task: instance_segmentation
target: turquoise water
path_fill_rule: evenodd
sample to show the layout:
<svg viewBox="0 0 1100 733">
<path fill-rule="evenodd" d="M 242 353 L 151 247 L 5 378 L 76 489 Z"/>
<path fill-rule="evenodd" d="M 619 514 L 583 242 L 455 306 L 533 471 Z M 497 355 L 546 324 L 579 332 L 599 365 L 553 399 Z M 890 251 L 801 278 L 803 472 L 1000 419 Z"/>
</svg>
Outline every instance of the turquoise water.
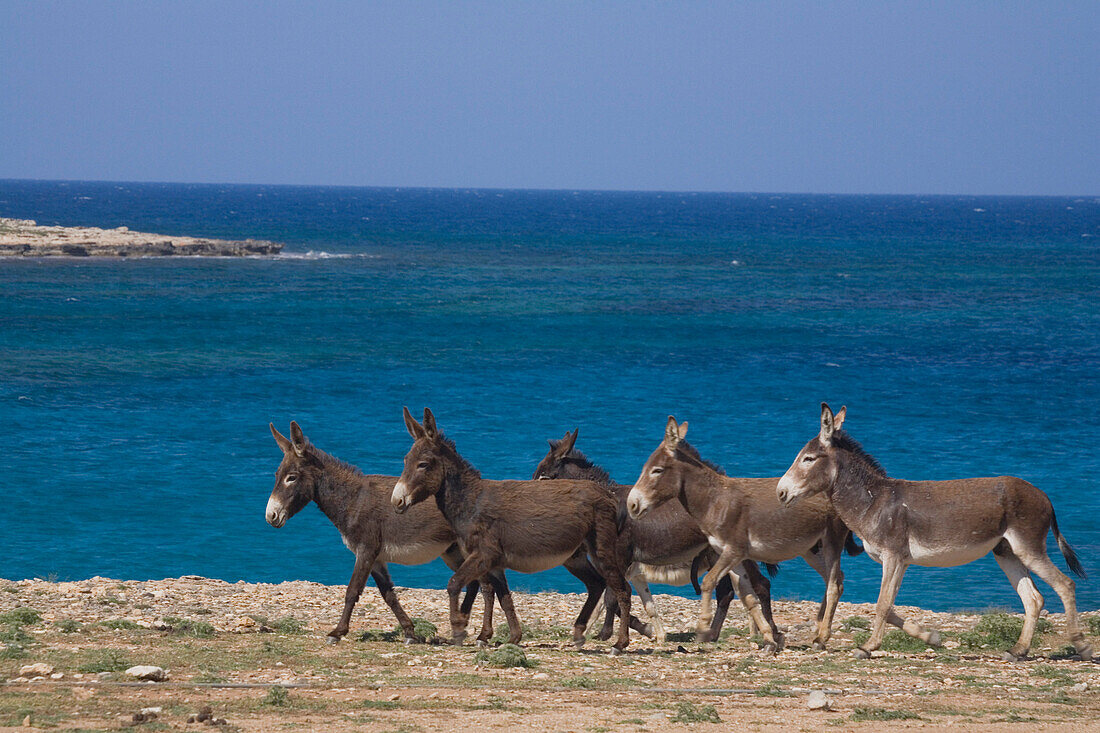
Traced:
<svg viewBox="0 0 1100 733">
<path fill-rule="evenodd" d="M 1028 479 L 1052 496 L 1062 529 L 1093 576 L 1100 578 L 1100 531 L 1092 520 L 1100 503 L 1100 200 L 1059 198 L 883 197 L 361 189 L 0 181 L 0 214 L 50 223 L 119 226 L 169 233 L 286 241 L 286 256 L 253 260 L 0 260 L 0 422 L 7 482 L 0 577 L 155 578 L 193 573 L 232 580 L 346 582 L 353 560 L 326 519 L 312 506 L 275 531 L 262 518 L 280 454 L 266 428 L 296 419 L 318 446 L 371 472 L 397 474 L 409 443 L 400 408 L 430 406 L 461 452 L 491 478 L 529 477 L 548 439 L 579 426 L 579 446 L 621 482 L 632 483 L 671 414 L 691 423 L 689 441 L 733 475 L 780 475 L 817 427 L 819 401 L 848 405 L 847 429 L 896 477 L 938 478 L 1009 473 Z M 1021 605 L 994 562 L 987 559 L 960 569 L 910 569 L 900 600 L 941 609 Z M 773 583 L 777 597 L 818 598 L 822 583 L 801 561 L 791 561 Z M 846 599 L 869 602 L 877 595 L 879 567 L 864 556 L 846 561 Z M 440 563 L 392 570 L 398 584 L 442 588 L 449 572 Z M 580 590 L 570 575 L 510 575 L 516 588 Z M 1078 583 L 1082 608 L 1100 608 L 1100 582 Z"/>
</svg>

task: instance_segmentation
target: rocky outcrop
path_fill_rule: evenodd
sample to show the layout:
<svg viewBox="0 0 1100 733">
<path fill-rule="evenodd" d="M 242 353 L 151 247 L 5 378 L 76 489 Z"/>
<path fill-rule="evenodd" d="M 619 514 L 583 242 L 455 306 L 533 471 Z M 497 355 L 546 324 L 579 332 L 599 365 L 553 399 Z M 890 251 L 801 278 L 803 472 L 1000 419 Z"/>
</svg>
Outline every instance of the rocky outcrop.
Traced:
<svg viewBox="0 0 1100 733">
<path fill-rule="evenodd" d="M 284 245 L 264 240 L 250 240 L 238 241 L 172 236 L 130 231 L 127 227 L 112 228 L 40 226 L 33 220 L 0 218 L 0 256 L 128 257 L 169 256 L 221 256 L 234 257 L 278 254 Z"/>
</svg>

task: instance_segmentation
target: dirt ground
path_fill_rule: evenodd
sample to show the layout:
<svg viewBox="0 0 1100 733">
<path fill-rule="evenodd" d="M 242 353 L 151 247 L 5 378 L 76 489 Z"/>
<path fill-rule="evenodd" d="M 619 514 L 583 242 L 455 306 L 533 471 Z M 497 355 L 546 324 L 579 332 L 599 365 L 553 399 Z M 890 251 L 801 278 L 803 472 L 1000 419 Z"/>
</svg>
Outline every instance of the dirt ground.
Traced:
<svg viewBox="0 0 1100 733">
<path fill-rule="evenodd" d="M 407 645 L 393 638 L 394 618 L 372 587 L 367 589 L 353 619 L 352 633 L 336 647 L 324 641 L 342 605 L 343 588 L 309 583 L 232 584 L 188 576 L 164 581 L 122 582 L 100 578 L 71 583 L 0 581 L 0 731 L 42 728 L 60 731 L 118 730 L 327 731 L 540 730 L 590 733 L 742 729 L 764 731 L 924 729 L 981 730 L 1100 730 L 1100 667 L 1068 657 L 1060 614 L 1045 616 L 1053 624 L 1025 663 L 1000 662 L 997 637 L 973 631 L 1019 619 L 901 609 L 903 614 L 944 632 L 945 646 L 932 651 L 893 633 L 885 650 L 866 662 L 851 657 L 852 640 L 863 632 L 871 606 L 842 603 L 829 652 L 809 651 L 816 603 L 776 602 L 775 617 L 787 634 L 787 649 L 772 657 L 759 650 L 746 631 L 747 619 L 741 608 L 733 608 L 722 641 L 704 650 L 692 640 L 697 601 L 671 596 L 657 597 L 671 638 L 662 646 L 634 633 L 626 655 L 610 656 L 608 642 L 593 640 L 580 652 L 569 641 L 569 627 L 582 599 L 573 594 L 516 594 L 516 606 L 526 628 L 523 650 L 527 666 L 494 667 L 523 661 L 505 648 L 485 650 L 435 643 Z M 446 597 L 441 591 L 401 589 L 400 598 L 410 614 L 446 630 Z M 157 665 L 167 672 L 166 682 L 135 682 L 124 670 L 134 665 Z M 812 690 L 826 693 L 829 710 L 810 710 L 807 703 Z M 217 722 L 186 722 L 205 708 Z M 1090 631 L 1100 633 L 1100 615 L 1088 614 Z M 51 667 L 25 673 L 22 668 L 35 663 Z M 501 617 L 497 640 L 505 636 Z"/>
</svg>

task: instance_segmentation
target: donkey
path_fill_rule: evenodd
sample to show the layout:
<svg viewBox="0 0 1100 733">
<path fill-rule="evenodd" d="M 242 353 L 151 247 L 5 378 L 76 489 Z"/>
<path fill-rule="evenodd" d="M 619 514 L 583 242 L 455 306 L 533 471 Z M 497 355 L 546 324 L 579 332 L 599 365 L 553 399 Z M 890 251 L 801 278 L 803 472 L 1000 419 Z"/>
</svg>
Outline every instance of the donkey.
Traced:
<svg viewBox="0 0 1100 733">
<path fill-rule="evenodd" d="M 951 567 L 974 561 L 992 551 L 996 560 L 1020 596 L 1026 611 L 1020 639 L 1004 656 L 1014 662 L 1027 655 L 1044 600 L 1029 575 L 1034 572 L 1055 590 L 1064 605 L 1068 634 L 1082 660 L 1090 660 L 1093 652 L 1078 624 L 1074 582 L 1055 566 L 1046 553 L 1046 534 L 1051 530 L 1071 571 L 1082 578 L 1086 575 L 1073 549 L 1059 532 L 1051 500 L 1040 490 L 1022 479 L 1009 476 L 933 481 L 908 481 L 888 478 L 881 465 L 841 428 L 847 415 L 845 406 L 836 414 L 822 402 L 819 434 L 804 446 L 777 486 L 777 497 L 787 507 L 823 493 L 844 522 L 863 539 L 868 554 L 883 565 L 883 573 L 871 637 L 853 653 L 860 658 L 868 658 L 882 643 L 886 621 L 901 627 L 908 633 L 937 646 L 941 637 L 899 617 L 892 606 L 908 565 Z"/>
<path fill-rule="evenodd" d="M 373 577 L 380 593 L 400 624 L 407 643 L 422 641 L 416 634 L 413 623 L 399 603 L 386 563 L 423 564 L 441 556 L 451 569 L 457 569 L 464 559 L 449 525 L 435 506 L 424 505 L 402 517 L 396 516 L 385 507 L 397 478 L 362 474 L 358 469 L 323 452 L 307 440 L 298 424 L 291 421 L 289 440 L 269 424 L 273 436 L 284 455 L 276 473 L 276 482 L 266 507 L 266 520 L 272 527 L 279 528 L 313 500 L 339 531 L 345 544 L 356 556 L 353 573 L 345 594 L 344 608 L 338 624 L 327 636 L 330 643 L 336 643 L 348 633 L 352 611 L 364 588 L 368 574 Z M 485 614 L 480 638 L 492 638 L 493 593 L 487 586 L 484 590 Z M 476 596 L 480 583 L 474 578 L 470 582 L 463 606 L 468 614 Z"/>
<path fill-rule="evenodd" d="M 678 502 L 666 503 L 641 520 L 634 520 L 625 515 L 625 502 L 630 486 L 613 483 L 605 469 L 591 462 L 575 445 L 579 430 L 575 429 L 560 440 L 549 440 L 549 451 L 536 468 L 533 478 L 539 480 L 564 478 L 592 480 L 605 486 L 617 497 L 621 520 L 620 533 L 631 550 L 627 579 L 635 588 L 654 627 L 656 642 L 663 644 L 666 640 L 666 632 L 647 581 L 681 585 L 691 582 L 699 590 L 694 573 L 696 565 L 711 566 L 716 556 L 698 526 Z M 743 568 L 761 602 L 763 613 L 775 635 L 779 633 L 772 620 L 770 597 L 770 583 L 753 562 L 745 561 Z M 717 587 L 718 609 L 707 637 L 710 641 L 718 638 L 734 593 L 732 582 L 724 575 Z M 610 636 L 615 609 L 609 593 L 605 619 L 599 638 L 605 639 Z"/>
<path fill-rule="evenodd" d="M 778 650 L 781 645 L 763 616 L 761 604 L 749 582 L 734 571 L 747 559 L 775 564 L 801 555 L 826 581 L 826 594 L 819 608 L 817 632 L 812 646 L 823 650 L 831 634 L 832 619 L 843 588 L 840 560 L 849 532 L 830 510 L 827 500 L 808 501 L 792 509 L 782 507 L 774 494 L 778 478 L 729 478 L 716 466 L 704 460 L 686 440 L 687 423 L 680 424 L 670 415 L 662 443 L 648 459 L 627 498 L 627 510 L 636 520 L 665 502 L 677 497 L 720 555 L 701 583 L 703 596 L 698 628 L 700 636 L 708 630 L 712 615 L 710 594 L 721 577 L 729 572 L 737 586 L 744 604 L 765 636 L 765 649 Z"/>
<path fill-rule="evenodd" d="M 437 429 L 433 413 L 425 407 L 423 424 L 417 423 L 405 407 L 404 421 L 414 443 L 405 458 L 404 469 L 392 493 L 393 507 L 400 513 L 433 495 L 440 510 L 452 526 L 467 557 L 448 584 L 452 633 L 456 644 L 462 643 L 469 615 L 458 607 L 458 593 L 465 584 L 490 572 L 509 568 L 523 572 L 537 572 L 560 565 L 584 545 L 597 570 L 615 592 L 622 615 L 612 653 L 619 655 L 629 642 L 630 591 L 623 574 L 624 560 L 617 545 L 616 502 L 602 485 L 589 481 L 495 481 L 483 479 L 478 471 L 459 455 L 454 444 Z M 600 595 L 591 593 L 574 625 L 574 643 L 583 644 L 587 622 Z M 512 599 L 505 580 L 489 575 L 504 611 L 512 610 Z M 514 641 L 520 640 L 519 624 L 510 627 Z"/>
</svg>

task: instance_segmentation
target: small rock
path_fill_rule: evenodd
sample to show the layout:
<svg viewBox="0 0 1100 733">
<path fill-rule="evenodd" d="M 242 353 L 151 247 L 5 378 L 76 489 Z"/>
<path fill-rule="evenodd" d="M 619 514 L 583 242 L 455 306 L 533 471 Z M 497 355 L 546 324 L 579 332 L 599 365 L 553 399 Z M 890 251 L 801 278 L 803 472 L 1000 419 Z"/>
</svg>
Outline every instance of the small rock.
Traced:
<svg viewBox="0 0 1100 733">
<path fill-rule="evenodd" d="M 544 672 L 540 672 L 533 675 L 533 679 L 540 680 L 544 680 L 549 679 L 549 674 Z"/>
<path fill-rule="evenodd" d="M 64 674 L 59 672 L 58 673 L 54 673 L 50 675 L 50 678 L 54 680 L 59 680 L 64 678 Z"/>
<path fill-rule="evenodd" d="M 20 668 L 20 675 L 29 677 L 46 676 L 52 674 L 54 671 L 54 667 L 45 663 L 33 663 L 35 664 L 25 665 Z"/>
<path fill-rule="evenodd" d="M 162 711 L 162 707 L 158 706 L 154 707 L 149 707 L 143 708 L 140 712 L 143 714 L 151 714 L 149 713 L 160 714 Z"/>
<path fill-rule="evenodd" d="M 1073 685 L 1069 687 L 1069 691 L 1076 693 L 1082 693 L 1088 690 L 1088 683 L 1084 681 Z"/>
<path fill-rule="evenodd" d="M 828 698 L 823 691 L 814 691 L 810 693 L 807 702 L 807 707 L 811 710 L 821 710 L 828 711 L 830 708 L 830 703 Z"/>
<path fill-rule="evenodd" d="M 23 683 L 28 682 L 28 678 L 21 676 L 9 680 L 11 681 L 9 682 L 18 683 Z"/>
<path fill-rule="evenodd" d="M 960 642 L 956 640 L 950 639 L 943 642 L 943 647 L 949 649 L 956 649 L 960 647 Z"/>
<path fill-rule="evenodd" d="M 163 668 L 151 665 L 137 665 L 126 670 L 124 674 L 137 679 L 157 682 L 166 680 L 167 676 Z"/>
<path fill-rule="evenodd" d="M 32 726 L 31 715 L 27 714 L 22 722 L 22 726 L 28 728 Z"/>
<path fill-rule="evenodd" d="M 389 702 L 390 701 L 397 701 L 401 698 L 399 694 L 393 694 L 388 697 Z"/>
</svg>

